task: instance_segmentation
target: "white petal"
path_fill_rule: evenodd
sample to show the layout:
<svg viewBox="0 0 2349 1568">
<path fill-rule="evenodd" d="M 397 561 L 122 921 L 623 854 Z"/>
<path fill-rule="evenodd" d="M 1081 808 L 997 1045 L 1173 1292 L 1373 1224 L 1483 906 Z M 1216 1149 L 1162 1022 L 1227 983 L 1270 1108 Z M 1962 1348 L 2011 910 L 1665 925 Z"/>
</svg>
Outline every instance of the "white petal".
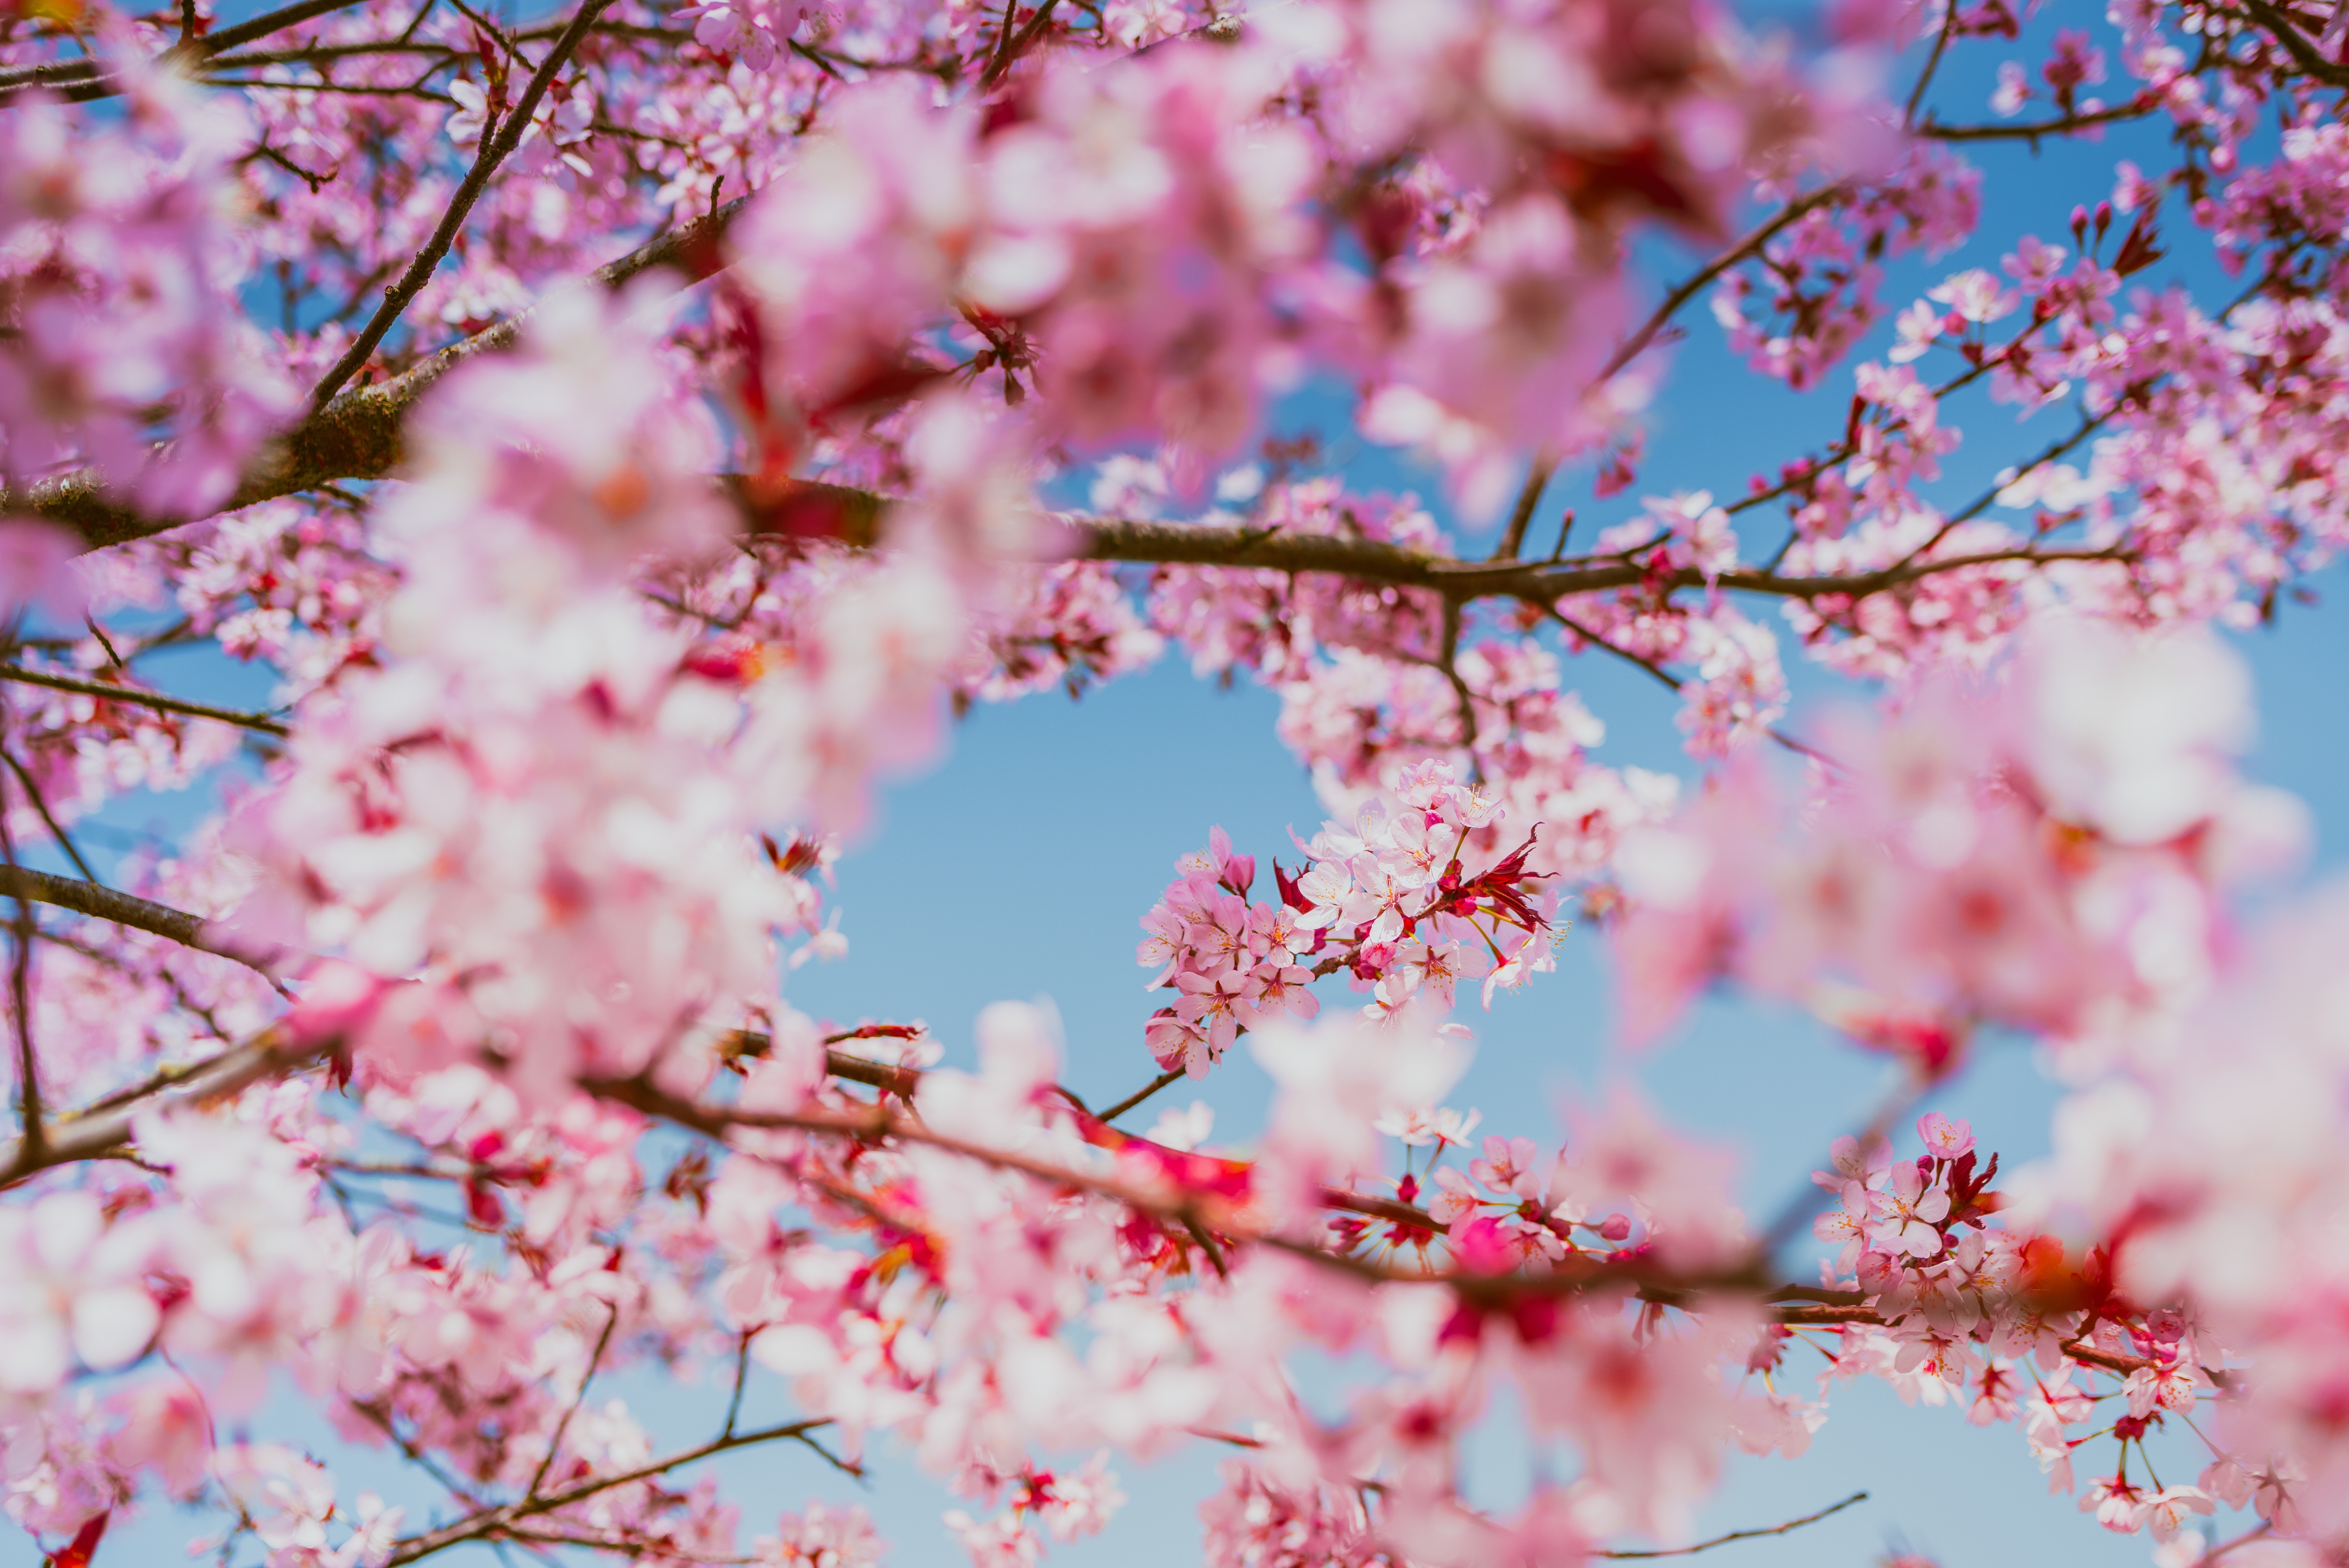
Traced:
<svg viewBox="0 0 2349 1568">
<path fill-rule="evenodd" d="M 75 1352 L 85 1365 L 96 1370 L 109 1370 L 135 1360 L 148 1346 L 160 1323 L 160 1311 L 146 1291 L 125 1284 L 94 1290 L 77 1297 L 72 1310 L 72 1336 Z"/>
</svg>

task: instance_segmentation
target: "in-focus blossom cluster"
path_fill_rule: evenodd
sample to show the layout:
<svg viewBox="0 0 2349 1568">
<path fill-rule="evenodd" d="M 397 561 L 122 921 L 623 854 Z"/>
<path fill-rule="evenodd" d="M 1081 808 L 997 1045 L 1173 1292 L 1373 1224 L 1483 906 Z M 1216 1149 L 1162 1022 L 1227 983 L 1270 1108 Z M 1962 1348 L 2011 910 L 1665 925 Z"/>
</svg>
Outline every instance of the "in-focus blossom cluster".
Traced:
<svg viewBox="0 0 2349 1568">
<path fill-rule="evenodd" d="M 1482 774 L 1474 847 L 1499 857 L 1499 820 L 1542 827 L 1526 863 L 1539 875 L 1584 874 L 1602 864 L 1623 830 L 1666 815 L 1676 797 L 1676 780 L 1642 769 L 1610 769 L 1588 758 L 1606 729 L 1566 685 L 1561 662 L 1547 648 L 1495 626 L 1490 634 L 1457 634 L 1451 680 L 1442 664 L 1446 636 L 1444 609 L 1434 593 L 1340 578 L 1247 568 L 1165 566 L 1154 573 L 1147 605 L 1151 622 L 1206 675 L 1251 674 L 1281 695 L 1280 736 L 1310 769 L 1326 806 L 1349 818 L 1375 798 L 1411 789 L 1424 759 L 1442 758 L 1454 776 Z M 1431 518 L 1405 499 L 1352 495 L 1330 479 L 1268 485 L 1250 502 L 1247 522 L 1300 535 L 1366 539 L 1444 558 L 1451 544 Z"/>
<path fill-rule="evenodd" d="M 1257 868 L 1254 857 L 1236 854 L 1223 829 L 1212 830 L 1209 848 L 1177 861 L 1180 877 L 1143 917 L 1137 962 L 1158 968 L 1149 988 L 1172 985 L 1181 998 L 1152 1017 L 1144 1035 L 1160 1067 L 1201 1078 L 1244 1028 L 1283 1014 L 1310 1019 L 1319 1012 L 1312 981 L 1345 970 L 1355 991 L 1372 993 L 1368 1014 L 1380 1018 L 1406 1007 L 1423 987 L 1436 1012 L 1450 1011 L 1459 982 L 1482 977 L 1487 1007 L 1495 988 L 1552 968 L 1547 913 L 1555 895 L 1535 884 L 1549 879 L 1526 869 L 1534 838 L 1471 875 L 1461 859 L 1474 834 L 1497 825 L 1500 810 L 1477 787 L 1460 785 L 1444 763 L 1431 762 L 1409 772 L 1392 813 L 1379 801 L 1364 805 L 1350 830 L 1333 822 L 1299 848 L 1305 859 L 1294 877 L 1272 862 L 1278 900 L 1247 901 Z"/>
</svg>

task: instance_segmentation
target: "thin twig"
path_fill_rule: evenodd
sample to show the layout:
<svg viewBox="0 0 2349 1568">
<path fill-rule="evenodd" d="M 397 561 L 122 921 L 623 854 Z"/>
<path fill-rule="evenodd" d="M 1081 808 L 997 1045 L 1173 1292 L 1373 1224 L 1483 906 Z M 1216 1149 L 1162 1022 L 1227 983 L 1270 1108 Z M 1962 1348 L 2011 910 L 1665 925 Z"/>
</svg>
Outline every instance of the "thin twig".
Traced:
<svg viewBox="0 0 2349 1568">
<path fill-rule="evenodd" d="M 2303 70 L 2330 85 L 2349 87 L 2349 67 L 2328 61 L 2286 15 L 2264 0 L 2242 0 L 2246 10 L 2285 47 Z"/>
<path fill-rule="evenodd" d="M 1868 1498 L 1868 1492 L 1859 1491 L 1815 1513 L 1772 1527 L 1736 1531 L 1707 1541 L 1682 1547 L 1652 1550 L 1599 1551 L 1592 1555 L 1612 1559 L 1652 1559 L 1687 1555 L 1738 1541 L 1781 1535 L 1826 1519 Z"/>
<path fill-rule="evenodd" d="M 161 52 L 150 65 L 167 68 L 190 66 L 292 26 L 360 4 L 363 0 L 305 0 L 195 38 L 185 38 Z M 85 101 L 114 96 L 121 90 L 119 74 L 109 72 L 108 60 L 95 58 L 0 70 L 0 105 L 17 91 L 29 88 L 54 88 L 70 101 Z"/>
<path fill-rule="evenodd" d="M 263 715 L 221 707 L 212 705 L 101 682 L 87 680 L 10 664 L 0 664 L 0 680 L 24 683 L 107 700 L 139 705 L 163 711 L 217 721 L 284 738 L 291 734 L 288 726 Z"/>
<path fill-rule="evenodd" d="M 35 930 L 29 900 L 17 882 L 18 869 L 13 834 L 7 825 L 5 809 L 0 809 L 0 851 L 9 872 L 15 913 L 10 980 L 11 1008 L 17 1052 L 17 1101 L 20 1121 L 19 1150 L 26 1161 L 40 1161 L 46 1158 L 48 1145 L 31 1014 L 31 956 Z"/>
<path fill-rule="evenodd" d="M 312 391 L 312 411 L 322 411 L 346 382 L 363 366 L 449 252 L 480 195 L 499 166 L 518 147 L 554 77 L 611 0 L 585 0 L 531 79 L 518 100 L 493 132 L 485 128 L 480 152 L 429 240 L 400 278 L 387 288 L 383 304 Z"/>
<path fill-rule="evenodd" d="M 998 30 L 996 45 L 980 77 L 979 85 L 983 88 L 990 84 L 999 75 L 1009 48 L 1016 24 L 1019 0 L 1004 0 L 1002 18 Z"/>
<path fill-rule="evenodd" d="M 1773 1255 L 1806 1224 L 1833 1194 L 1810 1183 L 1799 1189 L 1762 1233 L 1755 1244 L 1757 1254 L 1765 1259 Z M 1885 1099 L 1855 1138 L 1856 1145 L 1863 1150 L 1886 1139 L 1925 1087 L 1912 1075 L 1905 1078 Z"/>
<path fill-rule="evenodd" d="M 1516 560 L 1519 555 L 1526 532 L 1548 481 L 1557 466 L 1557 459 L 1545 451 L 1535 458 L 1502 538 L 1490 559 L 1496 562 Z"/>
<path fill-rule="evenodd" d="M 1922 139 L 1956 142 L 2024 139 L 2035 142 L 2044 138 L 2068 134 L 2075 130 L 2147 117 L 2162 108 L 2165 101 L 2158 96 L 2049 120 L 1993 124 L 1944 125 L 1930 118 L 1912 133 Z"/>
<path fill-rule="evenodd" d="M 749 1356 L 752 1335 L 746 1331 L 739 1335 L 737 1360 L 732 1391 L 720 1437 L 727 1438 L 733 1436 L 746 1389 Z"/>
<path fill-rule="evenodd" d="M 1444 674 L 1454 695 L 1459 722 L 1458 745 L 1467 752 L 1471 781 L 1480 785 L 1485 781 L 1481 760 L 1476 750 L 1479 728 L 1474 707 L 1473 693 L 1457 667 L 1457 651 L 1462 624 L 1462 602 L 1458 596 L 1448 594 L 1444 597 L 1442 627 L 1442 645 L 1436 666 Z"/>
<path fill-rule="evenodd" d="M 86 860 L 71 837 L 53 815 L 34 779 L 10 748 L 0 748 L 0 759 L 4 759 L 48 831 L 84 878 L 94 884 L 103 885 L 102 881 Z"/>
<path fill-rule="evenodd" d="M 198 78 L 204 86 L 227 88 L 386 98 L 408 98 L 419 101 L 455 106 L 454 97 L 417 85 L 376 85 L 325 81 L 288 81 L 246 77 L 204 77 Z"/>
<path fill-rule="evenodd" d="M 385 1568 L 398 1568 L 462 1542 L 496 1537 L 510 1524 L 567 1506 L 614 1488 L 657 1476 L 680 1466 L 734 1449 L 776 1440 L 799 1440 L 833 1463 L 848 1468 L 808 1435 L 831 1423 L 829 1419 L 810 1419 L 720 1439 L 613 1474 L 587 1479 L 554 1491 L 523 1500 L 396 1542 Z"/>
<path fill-rule="evenodd" d="M 1953 34 L 1960 9 L 1954 0 L 1945 3 L 1943 20 L 1930 54 L 1904 106 L 1903 129 L 1913 125 L 1919 109 Z"/>
<path fill-rule="evenodd" d="M 1914 563 L 1945 540 L 1954 530 L 1985 512 L 2005 489 L 2078 447 L 2132 400 L 2150 388 L 2149 380 L 2128 387 L 2104 413 L 2090 417 L 2084 414 L 2077 428 L 2072 433 L 2051 443 L 2029 461 L 2016 469 L 2013 478 L 1989 487 L 1966 506 L 1946 518 L 1931 535 L 1896 562 L 1896 569 Z"/>
<path fill-rule="evenodd" d="M 1675 286 L 1641 325 L 1619 346 L 1593 380 L 1593 386 L 1604 385 L 1641 353 L 1684 304 L 1695 294 L 1731 268 L 1750 258 L 1779 232 L 1808 212 L 1841 198 L 1849 188 L 1840 183 L 1825 187 L 1791 201 L 1780 211 Z"/>
<path fill-rule="evenodd" d="M 550 1439 L 548 1449 L 527 1490 L 526 1495 L 535 1497 L 555 1461 L 571 1420 L 585 1398 L 589 1387 L 613 1336 L 620 1315 L 618 1305 L 615 1302 L 609 1309 L 606 1322 L 595 1344 L 574 1397 L 566 1405 Z"/>
<path fill-rule="evenodd" d="M 1639 668 L 1679 695 L 1685 691 L 1686 683 L 1672 676 L 1661 663 L 1627 650 L 1557 609 L 1555 605 L 1544 605 L 1541 609 L 1565 629 L 1588 644 Z M 1769 738 L 1785 748 L 1841 770 L 1841 763 L 1774 726 L 1763 731 Z"/>
<path fill-rule="evenodd" d="M 519 344 L 532 311 L 526 309 L 434 354 L 388 382 L 344 388 L 325 409 L 310 416 L 264 449 L 243 472 L 236 489 L 217 510 L 222 513 L 342 480 L 376 480 L 393 473 L 405 450 L 403 428 L 409 413 L 424 394 L 450 371 L 479 356 L 504 351 Z M 197 519 L 191 516 L 144 512 L 121 504 L 95 469 L 83 468 L 11 491 L 0 483 L 0 511 L 36 515 L 77 531 L 92 549 L 149 537 Z M 700 218 L 655 236 L 587 276 L 587 284 L 615 290 L 653 268 L 678 267 L 702 276 L 719 264 L 718 242 L 753 199 L 745 195 Z M 842 505 L 872 509 L 872 497 L 841 490 Z M 151 650 L 161 639 L 149 637 L 144 645 Z"/>
<path fill-rule="evenodd" d="M 1186 1075 L 1184 1068 L 1174 1068 L 1163 1073 L 1138 1090 L 1099 1113 L 1098 1119 L 1106 1123 L 1140 1105 Z"/>
<path fill-rule="evenodd" d="M 992 65 L 980 80 L 979 87 L 983 89 L 991 87 L 1010 66 L 1016 63 L 1029 45 L 1048 23 L 1059 0 L 1044 0 L 1034 16 L 1011 42 L 1004 56 Z M 1016 10 L 1016 0 L 1007 0 L 1007 5 Z"/>
</svg>

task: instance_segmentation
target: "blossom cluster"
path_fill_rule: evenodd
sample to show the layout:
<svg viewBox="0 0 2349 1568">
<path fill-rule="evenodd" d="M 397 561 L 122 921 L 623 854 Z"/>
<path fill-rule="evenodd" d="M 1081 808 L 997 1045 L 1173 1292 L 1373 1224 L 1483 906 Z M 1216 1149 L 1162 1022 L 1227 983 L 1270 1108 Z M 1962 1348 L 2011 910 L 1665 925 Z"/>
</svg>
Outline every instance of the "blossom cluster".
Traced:
<svg viewBox="0 0 2349 1568">
<path fill-rule="evenodd" d="M 1618 941 L 1635 1034 L 1660 1031 L 1693 991 L 1721 975 L 1799 1000 L 1847 1033 L 1939 1075 L 1955 1066 L 1974 1029 L 1990 1023 L 2040 1032 L 2085 1063 L 2127 1050 L 2135 1032 L 2196 998 L 2209 983 L 2224 943 L 2223 888 L 2289 863 L 2304 830 L 2298 802 L 2236 777 L 2228 758 L 2246 740 L 2245 675 L 2222 647 L 2190 632 L 2147 641 L 2090 623 L 2047 619 L 2000 686 L 1982 693 L 1953 676 L 1917 696 L 1908 716 L 1871 731 L 1841 731 L 1821 804 L 1793 823 L 1757 769 L 1730 777 L 1673 826 L 1644 830 L 1624 845 L 1616 865 L 1630 904 Z"/>
<path fill-rule="evenodd" d="M 42 101 L 12 104 L 0 119 L 0 485 L 17 489 L 78 464 L 90 464 L 147 507 L 184 517 L 215 511 L 235 490 L 243 463 L 292 410 L 291 390 L 267 366 L 235 300 L 248 248 L 226 209 L 233 200 L 223 166 L 241 150 L 239 118 L 224 105 L 190 102 L 184 86 L 165 76 L 140 79 L 125 122 L 92 137 L 58 105 Z"/>
<path fill-rule="evenodd" d="M 1227 1462 L 1201 1518 L 1214 1568 L 1574 1566 L 1640 1537 L 1679 1546 L 1731 1451 L 1802 1455 L 1845 1378 L 2018 1429 L 2056 1490 L 2183 1568 L 2206 1553 L 2307 1565 L 2349 1541 L 2339 894 L 2247 931 L 2234 901 L 2305 837 L 2293 804 L 2243 779 L 2249 683 L 2211 630 L 2272 617 L 2349 537 L 2349 144 L 2337 113 L 2344 23 L 2318 6 L 2125 3 L 2095 18 L 2007 4 L 1837 4 L 1815 50 L 1690 0 L 1299 0 L 1241 18 L 1194 2 L 617 1 L 528 21 L 403 0 L 239 18 L 40 0 L 0 9 L 0 802 L 12 1134 L 0 1153 L 0 1501 L 63 1568 L 101 1568 L 132 1513 L 187 1501 L 273 1568 L 383 1568 L 475 1542 L 688 1568 L 873 1568 L 884 1550 L 865 1512 L 812 1501 L 751 1519 L 698 1463 L 764 1444 L 853 1473 L 903 1451 L 955 1495 L 945 1530 L 983 1568 L 1028 1568 L 1119 1514 L 1122 1460 L 1205 1444 Z M 1150 1079 L 1115 1106 L 1080 1098 L 1049 1005 L 990 1006 L 968 1042 L 900 1016 L 811 1017 L 794 974 L 847 946 L 832 877 L 886 778 L 936 758 L 969 707 L 1123 678 L 1173 651 L 1202 676 L 1262 683 L 1331 820 L 1265 869 L 1216 829 L 1143 918 Z M 1454 1010 L 1548 971 L 1574 896 L 1617 965 L 1626 1045 L 1653 1042 L 1713 984 L 1788 998 L 1934 1088 L 2000 1031 L 2030 1036 L 2065 1087 L 2050 1161 L 2017 1172 L 1946 1113 L 1893 1114 L 1829 1149 L 1814 1207 L 1750 1222 L 1727 1154 L 1624 1093 L 1568 1105 L 1566 1132 L 1446 1105 L 1468 1049 Z M 1831 418 L 1773 474 L 1640 473 L 1682 310 L 1709 296 L 1730 348 L 1769 385 L 1834 391 Z M 1671 687 L 1696 783 L 1611 765 L 1570 673 L 1588 655 Z M 2068 218 L 1992 203 L 1997 145 L 2127 140 Z M 346 1445 L 383 1445 L 438 1490 L 429 1510 L 388 1506 L 286 1434 L 296 1398 Z M 1127 1119 L 1174 1079 L 1255 1067 L 1273 1086 L 1261 1131 L 1221 1140 L 1206 1104 Z M 1358 434 L 1433 460 L 1460 519 L 1327 470 Z M 714 1438 L 667 1449 L 614 1390 L 655 1377 L 711 1387 Z M 1518 1507 L 1480 1506 L 1462 1451 L 1508 1421 L 1547 1467 Z M 201 827 L 115 857 L 127 795 L 189 788 Z M 1796 657 L 1883 687 L 1872 718 L 1798 709 Z M 1289 428 L 1296 391 L 1342 388 L 1354 428 L 1325 447 Z M 1970 387 L 2036 426 L 2017 448 L 1967 413 Z M 172 694 L 236 664 L 251 710 Z M 2248 1537 L 2207 1545 L 2197 1522 L 2249 1508 Z M 1817 1279 L 1778 1277 L 1808 1220 Z M 941 922 L 988 907 L 940 879 Z"/>
</svg>

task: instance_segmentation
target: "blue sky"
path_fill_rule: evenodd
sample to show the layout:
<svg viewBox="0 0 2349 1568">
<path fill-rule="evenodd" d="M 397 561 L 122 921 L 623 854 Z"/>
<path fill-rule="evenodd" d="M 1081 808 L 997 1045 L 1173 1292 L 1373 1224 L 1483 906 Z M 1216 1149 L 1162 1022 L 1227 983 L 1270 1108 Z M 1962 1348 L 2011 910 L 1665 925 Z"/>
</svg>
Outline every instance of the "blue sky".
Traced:
<svg viewBox="0 0 2349 1568">
<path fill-rule="evenodd" d="M 971 714 L 936 769 L 888 789 L 876 823 L 839 868 L 849 958 L 792 977 L 792 999 L 836 1020 L 926 1018 L 961 1056 L 978 1009 L 997 998 L 1050 996 L 1064 1018 L 1071 1085 L 1098 1103 L 1149 1078 L 1135 923 L 1168 879 L 1173 860 L 1219 823 L 1261 861 L 1322 816 L 1300 769 L 1273 737 L 1274 699 L 1250 687 L 1218 692 L 1174 661 L 1072 702 L 1053 695 Z M 1486 1130 L 1556 1138 L 1561 1104 L 1630 1075 L 1683 1127 L 1728 1138 L 1741 1150 L 1748 1206 L 1767 1214 L 1800 1188 L 1830 1139 L 1862 1119 L 1882 1088 L 1881 1066 L 1793 1013 L 1722 999 L 1703 1005 L 1666 1047 L 1633 1060 L 1615 1051 L 1601 939 L 1578 932 L 1560 954 L 1560 969 L 1473 1016 L 1479 1054 L 1452 1102 L 1483 1109 Z M 2150 1542 L 2110 1536 L 2044 1488 L 2015 1428 L 1971 1429 L 1958 1408 L 1907 1410 L 1886 1389 L 1845 1385 L 1808 1459 L 1730 1462 L 1728 1482 L 1702 1516 L 1703 1532 L 1775 1523 L 1865 1488 L 1871 1501 L 1797 1535 L 1722 1548 L 1723 1564 L 1861 1563 L 1899 1538 L 1956 1568 L 2007 1563 L 2139 1563 Z M 1699 302 L 1651 428 L 1640 490 L 1593 510 L 1583 475 L 1564 475 L 1533 534 L 1545 539 L 1561 504 L 1582 505 L 1581 537 L 1630 510 L 1639 493 L 1707 487 L 1724 493 L 1840 429 L 1848 372 L 1805 397 L 1776 392 L 1734 367 Z M 2278 625 L 2235 638 L 2255 671 L 2264 723 L 2247 770 L 2303 797 L 2319 828 L 2309 880 L 2338 869 L 2349 846 L 2349 753 L 2341 738 L 2349 624 L 2329 607 L 2285 606 Z M 715 1466 L 745 1510 L 745 1539 L 813 1495 L 864 1503 L 906 1568 L 964 1563 L 936 1521 L 947 1499 L 885 1446 L 866 1492 L 796 1449 L 731 1456 Z M 1983 239 L 1939 265 L 1899 267 L 1884 296 L 1893 309 L 1947 270 L 1994 261 L 2020 231 L 2062 239 L 2072 203 L 2104 195 L 2130 134 L 2096 148 L 1978 150 L 1992 200 Z M 1220 1456 L 1196 1449 L 1152 1468 L 1120 1465 L 1133 1502 L 1104 1538 L 1054 1553 L 1058 1563 L 1176 1568 L 1197 1562 L 1196 1505 Z M 1936 1105 L 1972 1119 L 1984 1144 L 2018 1161 L 2044 1151 L 2054 1090 L 2020 1044 L 1986 1049 Z M 1570 665 L 1569 681 L 1609 728 L 1599 759 L 1686 773 L 1669 695 L 1639 672 L 1588 657 Z M 1977 394 L 1949 411 L 1967 433 L 1941 493 L 1958 501 L 2062 428 L 2057 413 L 2023 427 Z M 614 1385 L 667 1445 L 693 1441 L 717 1424 L 718 1396 L 640 1378 Z M 374 1455 L 347 1455 L 286 1399 L 256 1424 L 255 1436 L 311 1440 L 347 1480 L 419 1504 L 426 1497 Z M 1440 503 L 1438 480 L 1344 438 L 1329 398 L 1309 396 L 1283 409 L 1282 423 L 1325 427 L 1362 485 L 1412 486 Z M 1239 1052 L 1196 1094 L 1217 1109 L 1219 1138 L 1244 1143 L 1263 1114 L 1263 1081 Z M 1523 1495 L 1533 1463 L 1495 1430 L 1470 1445 L 1467 1485 L 1495 1505 Z M 1938 100 L 1948 119 L 1983 118 L 1996 50 L 1959 57 Z M 186 1522 L 160 1511 L 119 1532 L 100 1559 L 177 1558 Z M 253 677 L 191 662 L 180 690 L 252 701 Z M 1794 727 L 1848 690 L 1800 673 Z M 2013 54 L 2101 8 L 2058 0 Z M 109 813 L 119 823 L 184 821 L 184 804 L 137 801 Z M 36 1561 L 23 1537 L 0 1536 L 0 1568 Z M 2199 1468 L 2190 1445 L 2170 1444 L 2162 1477 Z M 2349 578 L 2334 570 L 2314 584 L 2323 598 L 2349 593 Z M 1686 261 L 1660 245 L 1658 276 L 1676 277 Z M 2137 157 L 2152 168 L 2160 151 L 2138 131 Z"/>
</svg>

